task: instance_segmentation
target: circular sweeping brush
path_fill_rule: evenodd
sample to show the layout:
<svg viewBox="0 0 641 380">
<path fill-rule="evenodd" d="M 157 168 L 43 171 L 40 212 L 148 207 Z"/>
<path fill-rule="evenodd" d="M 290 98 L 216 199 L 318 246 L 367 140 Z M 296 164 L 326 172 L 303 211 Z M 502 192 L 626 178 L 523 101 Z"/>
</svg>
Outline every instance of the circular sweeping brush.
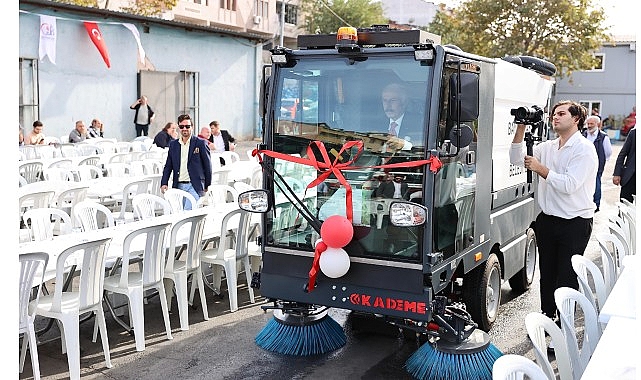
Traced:
<svg viewBox="0 0 641 380">
<path fill-rule="evenodd" d="M 405 366 L 406 370 L 417 379 L 426 380 L 447 380 L 492 379 L 492 365 L 502 354 L 495 346 L 491 344 L 489 335 L 482 330 L 476 329 L 467 339 L 460 343 L 449 342 L 439 338 L 435 343 L 426 342 L 406 361 Z"/>
<path fill-rule="evenodd" d="M 305 356 L 323 354 L 337 349 L 346 344 L 347 339 L 343 328 L 333 319 L 328 315 L 326 310 L 320 313 L 312 315 L 297 315 L 287 314 L 278 309 L 274 309 L 274 316 L 255 338 L 256 344 L 264 349 L 282 354 L 296 356 Z"/>
</svg>

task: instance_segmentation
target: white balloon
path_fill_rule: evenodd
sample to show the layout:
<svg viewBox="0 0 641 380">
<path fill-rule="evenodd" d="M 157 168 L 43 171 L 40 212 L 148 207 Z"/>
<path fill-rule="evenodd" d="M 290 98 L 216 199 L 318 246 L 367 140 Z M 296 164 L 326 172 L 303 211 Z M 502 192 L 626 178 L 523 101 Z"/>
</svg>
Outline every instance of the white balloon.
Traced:
<svg viewBox="0 0 641 380">
<path fill-rule="evenodd" d="M 336 248 L 328 247 L 321 255 L 319 260 L 320 268 L 324 275 L 331 278 L 338 278 L 344 276 L 348 271 L 350 267 L 350 261 L 349 256 L 343 248 Z"/>
</svg>

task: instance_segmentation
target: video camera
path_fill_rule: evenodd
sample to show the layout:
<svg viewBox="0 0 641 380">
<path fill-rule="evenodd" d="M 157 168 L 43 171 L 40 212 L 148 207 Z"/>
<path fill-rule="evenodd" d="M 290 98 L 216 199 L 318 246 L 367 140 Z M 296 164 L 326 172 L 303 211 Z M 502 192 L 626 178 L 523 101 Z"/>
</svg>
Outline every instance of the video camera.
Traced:
<svg viewBox="0 0 641 380">
<path fill-rule="evenodd" d="M 543 121 L 544 110 L 534 104 L 532 107 L 522 107 L 511 109 L 510 113 L 514 116 L 514 123 L 528 125 L 530 126 L 530 130 L 525 132 L 524 140 L 526 141 L 527 155 L 532 156 L 533 152 L 534 141 L 542 141 L 541 135 L 544 124 Z M 532 183 L 532 172 L 528 168 L 527 173 L 527 183 Z"/>
<path fill-rule="evenodd" d="M 514 122 L 517 124 L 523 124 L 530 125 L 538 123 L 542 121 L 544 112 L 540 107 L 534 105 L 531 107 L 522 107 L 511 109 L 510 113 L 514 116 Z"/>
</svg>

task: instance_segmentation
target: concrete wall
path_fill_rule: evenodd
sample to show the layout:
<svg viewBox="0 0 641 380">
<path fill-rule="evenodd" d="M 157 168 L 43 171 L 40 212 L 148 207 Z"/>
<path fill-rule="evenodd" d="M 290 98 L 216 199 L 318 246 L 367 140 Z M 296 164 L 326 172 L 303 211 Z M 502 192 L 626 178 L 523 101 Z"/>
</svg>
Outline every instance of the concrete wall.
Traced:
<svg viewBox="0 0 641 380">
<path fill-rule="evenodd" d="M 50 14 L 57 17 L 57 54 L 55 66 L 47 58 L 39 62 L 39 88 L 40 118 L 45 125 L 45 135 L 59 136 L 68 134 L 77 120 L 82 119 L 88 125 L 94 117 L 100 118 L 105 126 L 105 137 L 130 140 L 135 137 L 133 122 L 134 113 L 128 106 L 137 98 L 137 46 L 132 33 L 118 22 L 131 22 L 130 20 L 100 19 L 94 14 L 81 15 L 30 9 L 28 13 L 19 13 L 19 56 L 25 58 L 38 58 L 39 32 L 39 14 Z M 200 119 L 197 126 L 202 126 L 216 119 L 237 138 L 253 139 L 258 121 L 257 112 L 258 75 L 260 71 L 261 45 L 247 39 L 219 34 L 157 24 L 148 22 L 148 32 L 134 22 L 141 36 L 141 41 L 150 62 L 156 70 L 168 72 L 189 71 L 200 73 Z M 96 20 L 107 44 L 112 68 L 107 68 L 80 20 Z M 160 129 L 168 120 L 156 120 L 150 131 Z M 154 108 L 154 94 L 146 94 L 151 104 Z"/>
</svg>

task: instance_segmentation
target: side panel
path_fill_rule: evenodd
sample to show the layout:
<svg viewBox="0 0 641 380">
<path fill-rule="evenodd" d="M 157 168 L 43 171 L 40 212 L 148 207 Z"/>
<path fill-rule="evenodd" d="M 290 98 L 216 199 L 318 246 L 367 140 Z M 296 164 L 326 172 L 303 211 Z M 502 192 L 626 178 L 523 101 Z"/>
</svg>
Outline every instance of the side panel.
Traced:
<svg viewBox="0 0 641 380">
<path fill-rule="evenodd" d="M 528 107 L 536 105 L 542 108 L 547 107 L 553 84 L 553 81 L 545 79 L 535 72 L 502 60 L 497 60 L 495 82 L 494 114 L 492 155 L 493 179 L 492 191 L 497 191 L 526 182 L 526 171 L 520 167 L 515 167 L 509 163 L 509 150 L 516 127 L 513 123 L 514 116 L 509 113 L 511 109 L 523 106 Z"/>
</svg>

